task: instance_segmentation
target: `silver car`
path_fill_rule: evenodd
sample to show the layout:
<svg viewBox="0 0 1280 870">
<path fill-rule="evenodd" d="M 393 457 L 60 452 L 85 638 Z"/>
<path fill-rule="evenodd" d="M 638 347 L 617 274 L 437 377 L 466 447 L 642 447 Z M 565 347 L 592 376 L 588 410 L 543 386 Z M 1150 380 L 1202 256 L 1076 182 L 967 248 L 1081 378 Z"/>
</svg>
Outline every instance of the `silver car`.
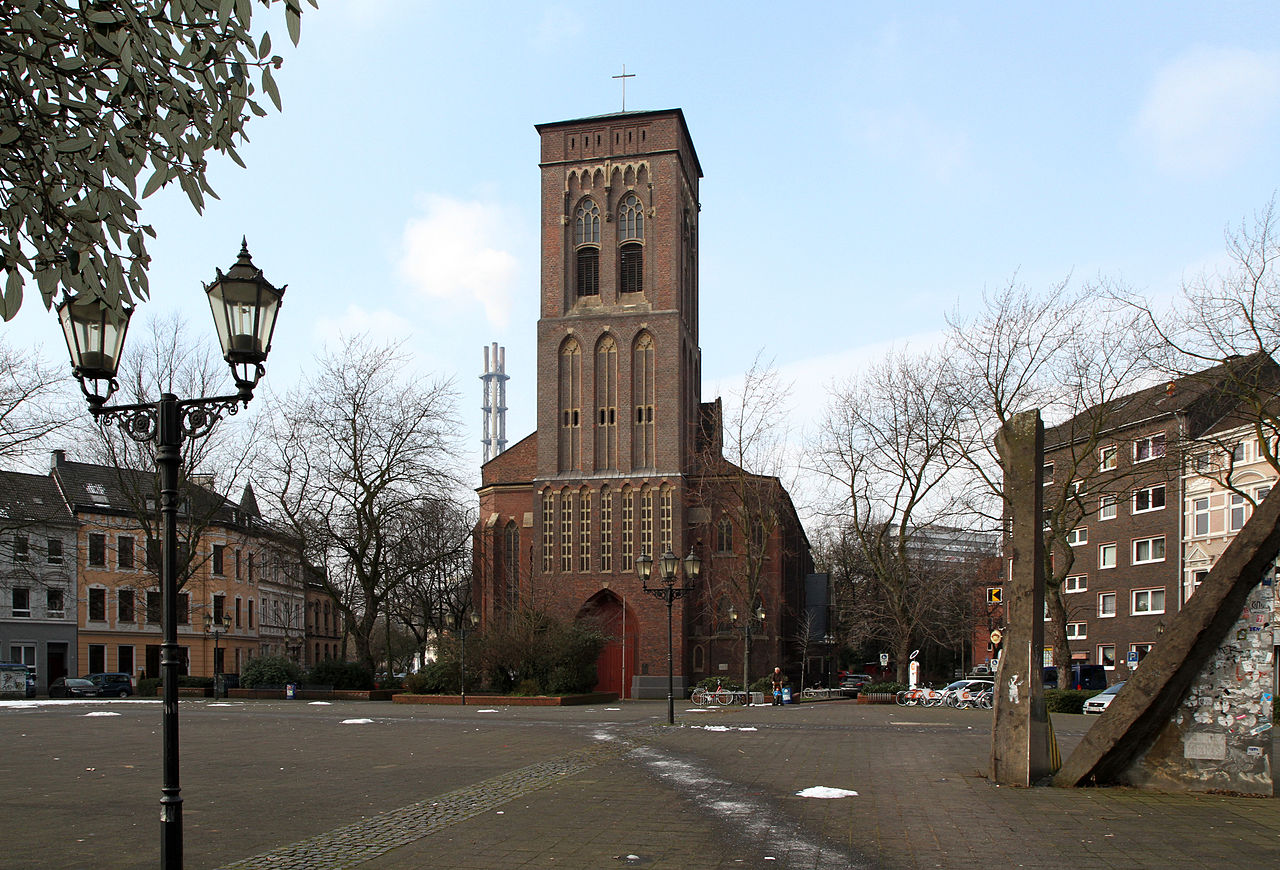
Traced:
<svg viewBox="0 0 1280 870">
<path fill-rule="evenodd" d="M 1107 688 L 1098 694 L 1086 700 L 1082 711 L 1086 714 L 1101 714 L 1109 705 L 1116 695 L 1124 685 L 1124 680 Z"/>
</svg>

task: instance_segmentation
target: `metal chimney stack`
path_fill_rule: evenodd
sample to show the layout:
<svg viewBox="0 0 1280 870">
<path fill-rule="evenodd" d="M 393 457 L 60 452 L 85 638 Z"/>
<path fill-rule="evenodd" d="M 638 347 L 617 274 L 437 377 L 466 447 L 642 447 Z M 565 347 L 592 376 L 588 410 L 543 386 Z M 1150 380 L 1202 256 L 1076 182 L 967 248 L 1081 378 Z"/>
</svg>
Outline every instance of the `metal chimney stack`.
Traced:
<svg viewBox="0 0 1280 870">
<path fill-rule="evenodd" d="M 505 450 L 507 445 L 506 430 L 506 412 L 505 387 L 509 376 L 505 374 L 505 348 L 500 348 L 495 341 L 491 347 L 484 348 L 484 374 L 480 376 L 482 381 L 484 394 L 482 407 L 483 415 L 482 435 L 483 453 L 483 461 L 487 462 Z"/>
</svg>

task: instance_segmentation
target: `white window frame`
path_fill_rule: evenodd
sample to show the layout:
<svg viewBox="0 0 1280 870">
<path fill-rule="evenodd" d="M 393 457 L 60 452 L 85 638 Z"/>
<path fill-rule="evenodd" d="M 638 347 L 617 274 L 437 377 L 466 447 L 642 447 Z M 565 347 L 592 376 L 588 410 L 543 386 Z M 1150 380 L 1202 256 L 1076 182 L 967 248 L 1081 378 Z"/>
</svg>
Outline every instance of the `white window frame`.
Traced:
<svg viewBox="0 0 1280 870">
<path fill-rule="evenodd" d="M 1087 578 L 1088 574 L 1068 575 L 1064 580 L 1064 594 L 1070 594 L 1084 592 L 1088 591 Z"/>
<path fill-rule="evenodd" d="M 1087 526 L 1078 526 L 1067 533 L 1066 538 L 1068 546 L 1080 546 L 1088 543 L 1088 530 Z"/>
<path fill-rule="evenodd" d="M 1109 644 L 1099 644 L 1096 648 L 1096 652 L 1098 664 L 1102 665 L 1105 670 L 1114 670 L 1116 666 L 1116 646 L 1113 642 Z M 1107 665 L 1103 652 L 1104 649 L 1111 649 L 1111 664 Z"/>
<path fill-rule="evenodd" d="M 1117 592 L 1102 592 L 1098 594 L 1098 618 L 1114 618 L 1117 614 Z M 1111 612 L 1106 612 L 1103 604 L 1104 600 L 1109 598 L 1111 602 Z"/>
<path fill-rule="evenodd" d="M 1191 530 L 1191 535 L 1195 537 L 1201 537 L 1209 535 L 1211 530 L 1210 513 L 1210 499 L 1206 497 L 1192 499 L 1191 505 L 1192 509 Z M 1203 519 L 1203 531 L 1200 527 Z"/>
<path fill-rule="evenodd" d="M 1054 471 L 1054 462 L 1045 462 L 1042 467 L 1042 486 L 1048 486 L 1053 483 Z"/>
<path fill-rule="evenodd" d="M 1066 636 L 1068 640 L 1083 640 L 1087 639 L 1087 622 L 1070 622 L 1066 624 Z"/>
<path fill-rule="evenodd" d="M 1111 445 L 1100 448 L 1099 454 L 1099 470 L 1112 470 L 1117 467 L 1118 459 L 1118 445 Z"/>
<path fill-rule="evenodd" d="M 1131 543 L 1131 565 L 1137 565 L 1150 564 L 1164 562 L 1166 557 L 1165 535 L 1134 539 Z M 1159 542 L 1160 556 L 1150 555 L 1146 558 L 1140 558 L 1138 553 L 1140 545 L 1146 544 L 1150 554 L 1154 554 L 1157 542 Z"/>
<path fill-rule="evenodd" d="M 1247 521 L 1249 512 L 1249 503 L 1247 498 L 1240 493 L 1229 493 L 1227 511 L 1228 530 L 1234 532 L 1240 531 Z"/>
<path fill-rule="evenodd" d="M 1137 664 L 1140 664 L 1147 654 L 1151 652 L 1155 645 L 1154 643 L 1146 642 L 1139 642 L 1129 644 L 1129 652 L 1140 652 L 1144 653 L 1138 657 Z"/>
<path fill-rule="evenodd" d="M 1114 519 L 1118 516 L 1118 500 L 1116 496 L 1112 495 L 1104 495 L 1100 498 L 1098 515 L 1099 521 L 1104 521 Z"/>
<path fill-rule="evenodd" d="M 32 617 L 31 587 L 27 586 L 11 586 L 11 614 L 13 618 L 20 618 L 27 619 Z M 26 597 L 26 607 L 19 609 L 17 599 L 19 591 Z"/>
<path fill-rule="evenodd" d="M 1166 455 L 1167 447 L 1167 438 L 1166 433 L 1157 433 L 1143 438 L 1136 439 L 1133 444 L 1133 458 L 1135 463 L 1145 462 L 1162 458 Z M 1144 458 L 1142 455 L 1142 445 L 1145 445 L 1147 454 Z M 1159 447 L 1159 453 L 1155 452 L 1157 443 Z"/>
<path fill-rule="evenodd" d="M 1167 593 L 1164 587 L 1137 589 L 1131 591 L 1131 601 L 1130 616 L 1158 615 L 1164 614 L 1165 610 Z M 1151 604 L 1154 593 L 1159 593 L 1161 603 L 1159 609 L 1155 609 Z M 1138 609 L 1139 596 L 1147 596 L 1147 609 Z"/>
<path fill-rule="evenodd" d="M 1164 510 L 1167 503 L 1167 492 L 1164 484 L 1134 490 L 1131 502 L 1131 513 L 1135 515 Z M 1141 509 L 1138 504 L 1139 494 L 1146 494 L 1147 507 Z M 1154 506 L 1154 494 L 1158 489 L 1162 496 L 1161 503 L 1158 507 Z"/>
<path fill-rule="evenodd" d="M 1107 570 L 1116 568 L 1118 563 L 1118 544 L 1114 542 L 1109 543 L 1100 544 L 1098 548 L 1098 566 L 1100 570 Z M 1110 551 L 1110 563 L 1104 557 L 1104 553 Z"/>
</svg>

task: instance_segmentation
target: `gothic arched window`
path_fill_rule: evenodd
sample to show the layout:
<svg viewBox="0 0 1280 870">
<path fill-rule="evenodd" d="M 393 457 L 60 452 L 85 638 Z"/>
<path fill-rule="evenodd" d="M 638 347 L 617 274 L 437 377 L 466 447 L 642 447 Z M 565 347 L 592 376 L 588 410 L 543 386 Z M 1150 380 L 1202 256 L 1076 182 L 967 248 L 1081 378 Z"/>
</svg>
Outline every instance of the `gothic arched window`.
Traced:
<svg viewBox="0 0 1280 870">
<path fill-rule="evenodd" d="M 655 351 L 653 339 L 648 333 L 643 333 L 634 344 L 632 367 L 633 378 L 632 395 L 635 410 L 633 420 L 633 468 L 651 468 L 655 466 L 655 430 L 654 425 L 655 407 Z"/>
<path fill-rule="evenodd" d="M 581 362 L 581 347 L 572 337 L 561 348 L 559 359 L 559 377 L 558 381 L 560 413 L 559 470 L 564 471 L 581 469 L 581 385 L 582 381 Z"/>
<path fill-rule="evenodd" d="M 599 295 L 599 267 L 600 215 L 599 208 L 593 200 L 586 199 L 579 206 L 575 215 L 574 240 L 576 252 L 575 284 L 578 298 Z"/>
<path fill-rule="evenodd" d="M 595 469 L 617 469 L 617 415 L 618 399 L 617 376 L 617 344 L 612 336 L 606 335 L 598 343 L 596 349 L 595 382 L 597 415 L 595 437 Z"/>
<path fill-rule="evenodd" d="M 620 244 L 619 255 L 619 292 L 624 293 L 643 293 L 643 255 L 644 219 L 643 211 L 639 198 L 634 194 L 628 194 L 620 203 L 618 209 L 618 223 Z"/>
</svg>

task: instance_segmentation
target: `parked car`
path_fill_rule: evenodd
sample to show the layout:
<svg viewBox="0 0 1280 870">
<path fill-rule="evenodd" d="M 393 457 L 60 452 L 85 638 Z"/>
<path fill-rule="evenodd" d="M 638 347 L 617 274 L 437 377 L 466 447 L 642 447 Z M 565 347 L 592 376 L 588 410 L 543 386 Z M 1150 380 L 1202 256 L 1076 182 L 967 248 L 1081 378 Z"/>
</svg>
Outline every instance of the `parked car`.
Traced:
<svg viewBox="0 0 1280 870">
<path fill-rule="evenodd" d="M 1124 680 L 1105 689 L 1097 695 L 1086 700 L 1082 711 L 1086 714 L 1101 714 L 1109 705 L 1124 684 Z"/>
<path fill-rule="evenodd" d="M 842 688 L 861 688 L 873 681 L 870 675 L 859 673 L 851 673 L 847 672 L 839 679 L 839 686 Z"/>
<path fill-rule="evenodd" d="M 62 677 L 54 681 L 49 688 L 49 698 L 97 697 L 99 693 L 98 686 L 88 679 L 68 677 Z"/>
<path fill-rule="evenodd" d="M 105 697 L 117 697 L 124 698 L 134 695 L 134 689 L 131 675 L 124 673 L 96 673 L 83 676 L 82 679 L 89 680 L 98 688 L 98 695 Z"/>
<path fill-rule="evenodd" d="M 1071 668 L 1071 678 L 1068 685 L 1060 685 L 1057 666 L 1045 666 L 1043 672 L 1043 683 L 1045 689 L 1055 689 L 1098 690 L 1106 688 L 1107 681 L 1105 668 L 1101 665 L 1073 664 Z"/>
</svg>

